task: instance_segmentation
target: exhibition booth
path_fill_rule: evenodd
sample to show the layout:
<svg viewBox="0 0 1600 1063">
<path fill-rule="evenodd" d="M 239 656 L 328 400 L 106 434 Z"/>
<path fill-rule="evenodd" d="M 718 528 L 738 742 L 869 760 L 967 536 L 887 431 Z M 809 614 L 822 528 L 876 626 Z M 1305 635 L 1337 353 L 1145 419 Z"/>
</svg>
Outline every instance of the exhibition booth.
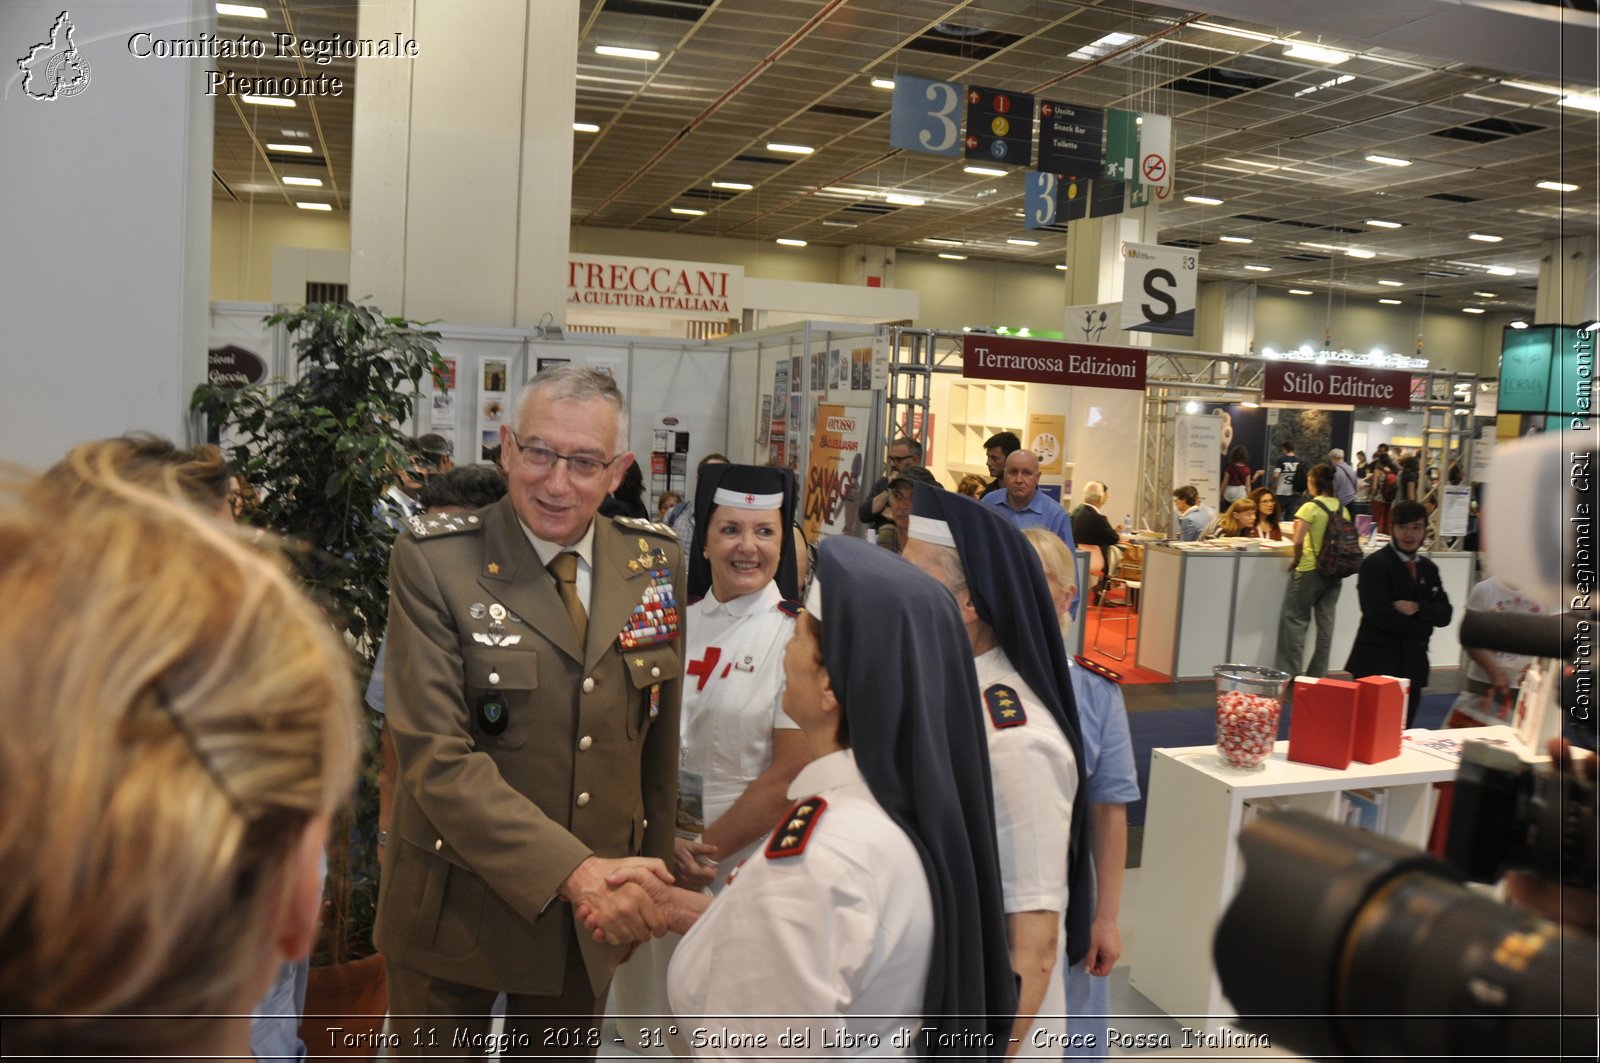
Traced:
<svg viewBox="0 0 1600 1063">
<path fill-rule="evenodd" d="M 1390 409 L 1423 423 L 1422 444 L 1436 465 L 1455 449 L 1471 469 L 1474 376 L 1345 361 L 1225 355 L 1037 340 L 978 331 L 957 333 L 811 319 L 795 324 L 704 339 L 437 325 L 449 389 L 424 388 L 416 429 L 449 438 L 457 463 L 489 458 L 521 384 L 548 366 L 574 362 L 602 367 L 617 377 L 630 401 L 630 446 L 642 465 L 650 509 L 663 492 L 692 490 L 693 468 L 707 453 L 795 468 L 801 485 L 800 518 L 809 539 L 865 533 L 856 515 L 861 492 L 880 474 L 887 442 L 902 434 L 923 442 L 926 465 L 947 489 L 971 474 L 988 481 L 983 442 L 999 431 L 1013 431 L 1041 460 L 1041 491 L 1069 510 L 1089 479 L 1106 483 L 1111 522 L 1144 529 L 1143 569 L 1127 572 L 1116 604 L 1086 603 L 1074 616 L 1068 644 L 1075 652 L 1098 646 L 1110 659 L 1171 680 L 1205 677 L 1218 661 L 1270 664 L 1287 571 L 1285 557 L 1255 545 L 1242 549 L 1169 545 L 1173 487 L 1192 483 L 1212 513 L 1219 504 L 1219 470 L 1229 446 L 1244 442 L 1257 466 L 1269 469 L 1268 440 L 1292 421 L 1304 455 L 1315 462 L 1335 445 L 1350 451 L 1358 407 L 1339 398 L 1359 391 L 1374 424 Z M 267 304 L 216 304 L 211 314 L 214 374 L 259 354 L 259 380 L 288 370 L 287 339 L 261 326 Z M 1453 600 L 1464 601 L 1473 580 L 1473 555 L 1442 549 L 1434 553 Z M 1440 506 L 1437 542 L 1449 548 L 1465 533 L 1465 485 Z M 1341 600 L 1333 658 L 1342 662 L 1360 617 L 1354 594 Z M 1460 649 L 1448 630 L 1433 641 L 1434 665 L 1454 668 Z M 1102 568 L 1098 551 L 1079 551 L 1079 587 L 1088 588 Z M 1334 402 L 1314 403 L 1318 386 L 1334 391 Z M 1109 619 L 1119 626 L 1104 633 L 1090 629 Z M 739 285 L 712 280 L 737 299 Z"/>
</svg>

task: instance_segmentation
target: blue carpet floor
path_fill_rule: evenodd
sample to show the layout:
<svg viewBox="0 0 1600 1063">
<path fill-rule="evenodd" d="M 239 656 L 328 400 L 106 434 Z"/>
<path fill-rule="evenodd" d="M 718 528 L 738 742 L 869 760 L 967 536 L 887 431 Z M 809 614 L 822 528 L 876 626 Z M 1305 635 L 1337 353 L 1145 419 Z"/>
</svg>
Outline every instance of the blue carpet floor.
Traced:
<svg viewBox="0 0 1600 1063">
<path fill-rule="evenodd" d="M 1144 823 L 1149 781 L 1151 752 L 1154 747 L 1169 748 L 1209 745 L 1215 741 L 1215 710 L 1211 705 L 1201 708 L 1131 712 L 1128 716 L 1141 797 L 1139 801 L 1127 807 L 1129 825 L 1138 825 Z M 1416 727 L 1438 728 L 1457 695 L 1453 693 L 1424 694 L 1419 708 Z M 1285 740 L 1288 736 L 1289 716 L 1286 712 L 1281 719 L 1278 737 Z"/>
</svg>

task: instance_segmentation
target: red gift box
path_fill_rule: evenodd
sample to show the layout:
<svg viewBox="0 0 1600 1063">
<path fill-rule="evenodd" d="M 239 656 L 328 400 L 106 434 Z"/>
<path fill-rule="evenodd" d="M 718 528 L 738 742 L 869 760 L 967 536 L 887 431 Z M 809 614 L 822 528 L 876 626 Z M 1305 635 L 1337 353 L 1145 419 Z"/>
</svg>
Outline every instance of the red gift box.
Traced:
<svg viewBox="0 0 1600 1063">
<path fill-rule="evenodd" d="M 1295 680 L 1290 719 L 1289 744 L 1287 756 L 1289 760 L 1340 769 L 1347 769 L 1353 758 L 1358 684 L 1348 681 L 1299 677 Z"/>
<path fill-rule="evenodd" d="M 1357 688 L 1353 759 L 1365 763 L 1375 763 L 1397 757 L 1401 748 L 1401 737 L 1409 685 L 1406 679 L 1389 676 L 1369 676 L 1356 681 Z"/>
</svg>

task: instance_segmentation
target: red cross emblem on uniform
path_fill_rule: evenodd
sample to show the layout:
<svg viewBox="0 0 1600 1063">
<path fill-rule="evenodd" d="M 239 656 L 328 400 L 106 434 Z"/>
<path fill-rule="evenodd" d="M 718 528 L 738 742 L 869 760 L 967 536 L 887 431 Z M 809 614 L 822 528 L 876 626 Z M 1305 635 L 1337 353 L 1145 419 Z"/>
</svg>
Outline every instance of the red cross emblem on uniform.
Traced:
<svg viewBox="0 0 1600 1063">
<path fill-rule="evenodd" d="M 691 661 L 686 670 L 689 675 L 698 677 L 697 691 L 703 690 L 706 683 L 711 677 L 720 658 L 721 651 L 719 647 L 711 646 L 706 649 L 704 657 L 695 661 Z"/>
</svg>

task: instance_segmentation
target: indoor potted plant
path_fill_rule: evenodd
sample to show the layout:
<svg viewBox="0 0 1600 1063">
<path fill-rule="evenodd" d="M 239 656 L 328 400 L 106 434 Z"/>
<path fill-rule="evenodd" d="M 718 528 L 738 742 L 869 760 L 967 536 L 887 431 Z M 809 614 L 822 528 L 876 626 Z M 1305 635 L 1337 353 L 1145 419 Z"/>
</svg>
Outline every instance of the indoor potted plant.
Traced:
<svg viewBox="0 0 1600 1063">
<path fill-rule="evenodd" d="M 366 683 L 386 621 L 388 601 L 387 564 L 396 528 L 383 496 L 411 461 L 412 442 L 406 429 L 426 376 L 442 391 L 444 364 L 437 351 L 438 334 L 402 317 L 386 317 L 373 307 L 343 302 L 310 305 L 269 315 L 267 325 L 284 325 L 293 339 L 295 378 L 244 387 L 200 386 L 193 394 L 190 408 L 206 416 L 211 432 L 229 435 L 234 468 L 257 496 L 240 520 L 271 529 L 288 543 L 291 562 L 306 592 L 324 609 L 353 652 L 359 681 Z M 305 1014 L 350 1016 L 302 1026 L 302 1037 L 314 1054 L 340 1051 L 322 1029 L 340 1025 L 349 1033 L 379 1032 L 386 1004 L 383 961 L 371 944 L 377 892 L 377 730 L 368 728 L 368 758 L 351 805 L 331 833 L 323 935 L 314 958 Z"/>
</svg>

